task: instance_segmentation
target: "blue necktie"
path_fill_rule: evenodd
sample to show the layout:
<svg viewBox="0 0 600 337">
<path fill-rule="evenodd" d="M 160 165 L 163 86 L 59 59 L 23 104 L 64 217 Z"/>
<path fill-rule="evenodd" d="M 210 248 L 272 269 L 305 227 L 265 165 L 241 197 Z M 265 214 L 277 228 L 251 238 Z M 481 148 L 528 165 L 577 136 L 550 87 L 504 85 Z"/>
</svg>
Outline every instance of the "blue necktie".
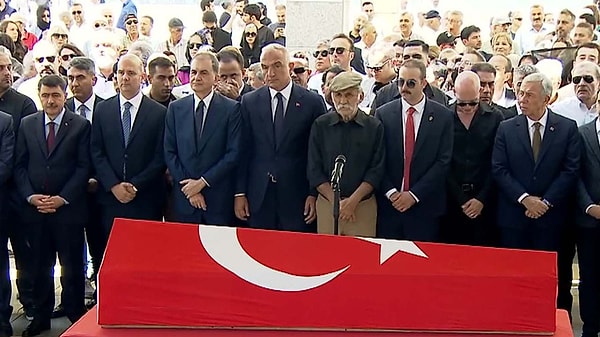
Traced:
<svg viewBox="0 0 600 337">
<path fill-rule="evenodd" d="M 122 124 L 124 143 L 125 147 L 129 146 L 128 145 L 131 129 L 131 109 L 132 105 L 130 102 L 126 102 L 122 105 L 124 106 L 124 110 L 122 118 Z"/>
<path fill-rule="evenodd" d="M 283 95 L 279 92 L 274 96 L 277 100 L 274 119 L 274 131 L 276 149 L 280 144 L 283 136 L 284 116 Z"/>
</svg>

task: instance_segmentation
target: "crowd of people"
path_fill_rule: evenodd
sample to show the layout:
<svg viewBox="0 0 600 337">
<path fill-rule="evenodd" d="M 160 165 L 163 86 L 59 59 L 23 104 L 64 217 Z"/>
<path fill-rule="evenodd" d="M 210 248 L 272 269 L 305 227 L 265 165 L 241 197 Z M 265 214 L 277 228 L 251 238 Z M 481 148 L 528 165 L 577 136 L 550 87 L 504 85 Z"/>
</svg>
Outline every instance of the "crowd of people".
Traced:
<svg viewBox="0 0 600 337">
<path fill-rule="evenodd" d="M 86 304 L 86 243 L 91 257 L 91 281 L 95 280 L 115 217 L 122 218 L 334 234 L 332 174 L 337 156 L 347 158 L 340 183 L 339 235 L 347 235 L 558 252 L 558 307 L 571 311 L 572 262 L 577 249 L 580 274 L 579 299 L 584 337 L 596 336 L 600 330 L 600 177 L 599 97 L 600 79 L 598 33 L 600 14 L 596 3 L 576 12 L 564 8 L 555 18 L 540 5 L 530 6 L 528 26 L 519 10 L 490 19 L 490 36 L 484 37 L 480 27 L 465 24 L 461 11 L 432 9 L 417 13 L 402 10 L 394 28 L 378 26 L 375 5 L 366 0 L 350 31 L 323 38 L 309 51 L 288 50 L 285 46 L 286 6 L 276 5 L 276 21 L 269 20 L 265 6 L 241 0 L 226 2 L 218 20 L 212 0 L 200 1 L 203 28 L 186 37 L 182 20 L 174 16 L 168 23 L 169 39 L 157 41 L 152 37 L 153 17 L 139 16 L 133 0 L 125 0 L 117 21 L 110 9 L 100 4 L 70 3 L 70 10 L 51 23 L 50 6 L 40 3 L 35 23 L 0 0 L 0 275 L 0 337 L 13 335 L 9 320 L 12 313 L 7 242 L 9 238 L 16 262 L 18 298 L 30 323 L 21 336 L 35 336 L 50 328 L 52 318 L 66 315 L 73 323 L 95 304 L 96 293 L 90 293 Z M 57 255 L 61 266 L 61 301 L 55 306 L 53 271 Z"/>
</svg>

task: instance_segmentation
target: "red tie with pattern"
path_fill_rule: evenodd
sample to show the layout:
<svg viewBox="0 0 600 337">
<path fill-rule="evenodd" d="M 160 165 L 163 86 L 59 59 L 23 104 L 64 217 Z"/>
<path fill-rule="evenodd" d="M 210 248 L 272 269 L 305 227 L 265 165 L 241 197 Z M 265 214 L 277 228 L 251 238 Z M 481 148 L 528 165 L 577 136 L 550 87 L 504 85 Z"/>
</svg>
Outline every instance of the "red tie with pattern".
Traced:
<svg viewBox="0 0 600 337">
<path fill-rule="evenodd" d="M 409 191 L 410 187 L 410 172 L 411 162 L 414 150 L 415 140 L 415 133 L 414 120 L 413 115 L 417 110 L 413 107 L 409 107 L 407 111 L 407 116 L 405 128 L 404 139 L 404 152 L 405 156 L 404 161 L 404 172 L 403 191 Z"/>
<path fill-rule="evenodd" d="M 49 154 L 52 150 L 54 146 L 56 136 L 55 133 L 55 124 L 53 121 L 48 123 L 48 128 L 49 130 L 47 138 L 47 150 Z"/>
</svg>

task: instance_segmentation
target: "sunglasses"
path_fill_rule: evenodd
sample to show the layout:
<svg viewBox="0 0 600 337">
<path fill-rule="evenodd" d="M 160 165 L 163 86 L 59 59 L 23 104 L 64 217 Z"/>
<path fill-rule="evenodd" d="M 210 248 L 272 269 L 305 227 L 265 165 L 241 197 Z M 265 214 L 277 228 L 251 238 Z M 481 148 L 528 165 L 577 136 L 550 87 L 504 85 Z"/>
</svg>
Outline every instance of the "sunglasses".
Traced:
<svg viewBox="0 0 600 337">
<path fill-rule="evenodd" d="M 297 67 L 299 68 L 294 68 L 293 70 L 294 74 L 298 75 L 301 74 L 305 73 L 307 70 L 306 68 L 302 67 Z"/>
<path fill-rule="evenodd" d="M 574 84 L 578 84 L 580 83 L 582 79 L 587 83 L 589 84 L 594 82 L 594 77 L 590 75 L 585 75 L 583 76 L 574 76 L 572 80 L 572 81 Z"/>
<path fill-rule="evenodd" d="M 477 106 L 479 103 L 479 101 L 473 101 L 471 102 L 456 102 L 457 106 L 462 107 L 468 106 L 473 107 Z"/>
<path fill-rule="evenodd" d="M 132 20 L 128 21 L 124 24 L 129 25 L 137 25 L 138 23 L 138 21 L 136 20 Z"/>
<path fill-rule="evenodd" d="M 412 55 L 403 55 L 403 59 L 406 60 L 412 59 L 421 60 L 423 59 L 423 56 L 420 54 L 414 54 Z"/>
<path fill-rule="evenodd" d="M 42 18 L 50 18 L 50 15 L 42 15 Z"/>
<path fill-rule="evenodd" d="M 255 32 L 246 32 L 245 35 L 247 37 L 256 37 L 257 35 L 257 33 Z"/>
<path fill-rule="evenodd" d="M 40 57 L 35 59 L 38 63 L 42 63 L 46 60 L 51 63 L 55 62 L 56 58 L 56 56 L 49 56 L 45 57 Z"/>
<path fill-rule="evenodd" d="M 78 55 L 75 54 L 66 54 L 68 55 L 63 55 L 59 57 L 64 61 L 67 61 L 71 59 L 72 59 Z"/>
<path fill-rule="evenodd" d="M 73 16 L 74 15 L 78 15 L 82 14 L 82 11 L 76 10 L 78 11 L 73 11 L 71 12 Z"/>
<path fill-rule="evenodd" d="M 368 66 L 367 65 L 367 69 L 371 70 L 375 72 L 380 72 L 384 67 L 390 60 L 386 60 L 382 65 L 381 63 L 381 66 L 372 67 Z"/>
<path fill-rule="evenodd" d="M 106 27 L 106 24 L 102 23 L 95 23 L 94 26 L 95 28 Z"/>
<path fill-rule="evenodd" d="M 417 81 L 413 79 L 406 80 L 402 78 L 399 78 L 398 81 L 398 85 L 401 89 L 405 85 L 411 89 L 416 87 Z"/>
<path fill-rule="evenodd" d="M 52 37 L 60 39 L 68 39 L 68 35 L 66 34 L 53 34 Z"/>
<path fill-rule="evenodd" d="M 347 49 L 343 47 L 339 47 L 335 48 L 329 48 L 329 54 L 332 55 L 335 53 L 335 54 L 340 55 L 344 53 Z"/>
<path fill-rule="evenodd" d="M 201 43 L 189 43 L 188 46 L 189 49 L 199 49 L 204 45 Z"/>
<path fill-rule="evenodd" d="M 314 58 L 323 57 L 327 57 L 329 54 L 328 50 L 318 50 L 312 53 Z"/>
</svg>

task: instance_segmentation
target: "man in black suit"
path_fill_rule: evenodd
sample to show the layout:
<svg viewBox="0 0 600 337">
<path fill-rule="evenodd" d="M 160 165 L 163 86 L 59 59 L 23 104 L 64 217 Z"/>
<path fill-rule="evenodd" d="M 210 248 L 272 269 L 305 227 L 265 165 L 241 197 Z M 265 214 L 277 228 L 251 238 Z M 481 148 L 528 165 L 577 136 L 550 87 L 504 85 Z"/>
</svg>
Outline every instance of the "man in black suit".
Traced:
<svg viewBox="0 0 600 337">
<path fill-rule="evenodd" d="M 6 113 L 0 112 L 0 235 L 4 244 L 0 249 L 0 272 L 2 276 L 0 276 L 0 337 L 7 337 L 12 335 L 12 328 L 10 323 L 10 319 L 12 312 L 11 302 L 12 288 L 9 275 L 9 260 L 8 251 L 6 246 L 7 238 L 6 221 L 4 211 L 3 213 L 8 187 L 8 183 L 13 174 L 13 160 L 15 141 L 13 126 L 12 117 Z"/>
<path fill-rule="evenodd" d="M 422 41 L 418 40 L 413 40 L 406 43 L 403 52 L 403 59 L 406 61 L 412 59 L 423 63 L 427 67 L 429 63 L 429 46 Z M 399 88 L 398 80 L 396 80 L 383 87 L 378 91 L 374 100 L 371 106 L 371 114 L 375 113 L 376 109 L 387 103 L 400 98 L 401 94 Z M 427 99 L 434 101 L 442 105 L 447 106 L 449 102 L 448 96 L 443 92 L 427 83 L 423 86 L 423 92 Z"/>
<path fill-rule="evenodd" d="M 217 80 L 219 64 L 215 54 L 208 52 L 200 52 L 191 60 L 190 82 L 194 95 L 187 96 L 171 104 L 167 111 L 164 147 L 165 159 L 175 186 L 173 193 L 175 217 L 178 222 L 218 225 L 231 225 L 234 219 L 233 208 L 233 196 L 235 192 L 235 179 L 233 179 L 239 158 L 240 124 L 239 103 L 214 91 L 214 86 Z"/>
<path fill-rule="evenodd" d="M 210 31 L 212 36 L 213 41 L 212 45 L 214 50 L 218 52 L 223 48 L 227 46 L 231 46 L 232 44 L 231 34 L 227 32 L 218 26 L 216 14 L 212 11 L 207 11 L 203 13 L 202 20 L 204 27 Z"/>
<path fill-rule="evenodd" d="M 446 185 L 453 147 L 453 113 L 445 107 L 425 97 L 423 90 L 426 84 L 426 70 L 425 63 L 419 60 L 407 60 L 400 69 L 397 81 L 402 98 L 393 101 L 377 109 L 376 116 L 383 123 L 386 149 L 386 168 L 380 189 L 382 193 L 377 197 L 378 205 L 377 237 L 436 242 L 439 235 L 439 220 L 446 210 Z"/>
<path fill-rule="evenodd" d="M 308 144 L 311 127 L 315 119 L 326 112 L 323 100 L 315 93 L 293 84 L 290 75 L 293 66 L 288 51 L 280 44 L 270 44 L 262 50 L 261 63 L 268 85 L 243 96 L 241 104 L 242 126 L 242 156 L 239 169 L 235 202 L 235 214 L 241 220 L 248 220 L 249 226 L 257 228 L 309 232 L 317 228 L 312 224 L 316 217 L 316 191 L 310 190 L 306 172 L 308 156 Z"/>
<path fill-rule="evenodd" d="M 95 171 L 99 184 L 98 198 L 102 209 L 102 221 L 106 239 L 109 234 L 115 217 L 161 221 L 165 190 L 163 144 L 164 126 L 166 111 L 164 107 L 141 93 L 141 84 L 144 78 L 143 62 L 136 55 L 125 55 L 119 60 L 117 74 L 120 94 L 100 103 L 96 109 L 102 112 L 95 115 L 92 127 L 91 152 Z"/>
<path fill-rule="evenodd" d="M 253 91 L 254 89 L 243 81 L 244 75 L 244 71 L 243 67 L 244 63 L 242 55 L 238 48 L 230 46 L 224 48 L 216 54 L 219 61 L 219 80 L 216 84 L 216 91 L 229 98 L 241 101 L 241 97 L 247 93 Z"/>
<path fill-rule="evenodd" d="M 578 255 L 580 280 L 579 289 L 580 316 L 583 322 L 583 337 L 597 336 L 600 330 L 600 247 L 598 243 L 600 239 L 600 186 L 598 182 L 600 178 L 600 143 L 599 139 L 600 121 L 597 117 L 593 122 L 584 125 L 579 128 L 582 143 L 581 164 L 581 172 L 577 190 L 577 200 L 578 206 L 577 215 L 575 219 L 577 224 L 577 251 Z"/>
<path fill-rule="evenodd" d="M 83 254 L 84 240 L 84 225 L 88 215 L 86 192 L 90 169 L 89 147 L 90 125 L 85 119 L 65 109 L 67 83 L 59 75 L 48 75 L 40 80 L 38 87 L 40 99 L 44 110 L 23 119 L 17 144 L 15 162 L 15 180 L 20 200 L 19 209 L 22 225 L 26 227 L 26 234 L 33 258 L 28 259 L 26 268 L 35 275 L 34 292 L 34 301 L 35 313 L 33 321 L 23 332 L 22 336 L 35 336 L 50 328 L 50 320 L 54 304 L 54 284 L 52 276 L 57 252 L 61 262 L 62 274 L 61 283 L 64 291 L 63 304 L 66 313 L 71 322 L 75 322 L 85 313 L 84 294 Z"/>
<path fill-rule="evenodd" d="M 472 72 L 476 73 L 480 80 L 480 96 L 479 100 L 487 104 L 502 115 L 504 119 L 509 119 L 517 115 L 516 106 L 506 108 L 495 103 L 492 100 L 495 88 L 494 87 L 496 72 L 494 66 L 488 63 L 480 62 L 472 65 L 471 70 Z"/>
</svg>

